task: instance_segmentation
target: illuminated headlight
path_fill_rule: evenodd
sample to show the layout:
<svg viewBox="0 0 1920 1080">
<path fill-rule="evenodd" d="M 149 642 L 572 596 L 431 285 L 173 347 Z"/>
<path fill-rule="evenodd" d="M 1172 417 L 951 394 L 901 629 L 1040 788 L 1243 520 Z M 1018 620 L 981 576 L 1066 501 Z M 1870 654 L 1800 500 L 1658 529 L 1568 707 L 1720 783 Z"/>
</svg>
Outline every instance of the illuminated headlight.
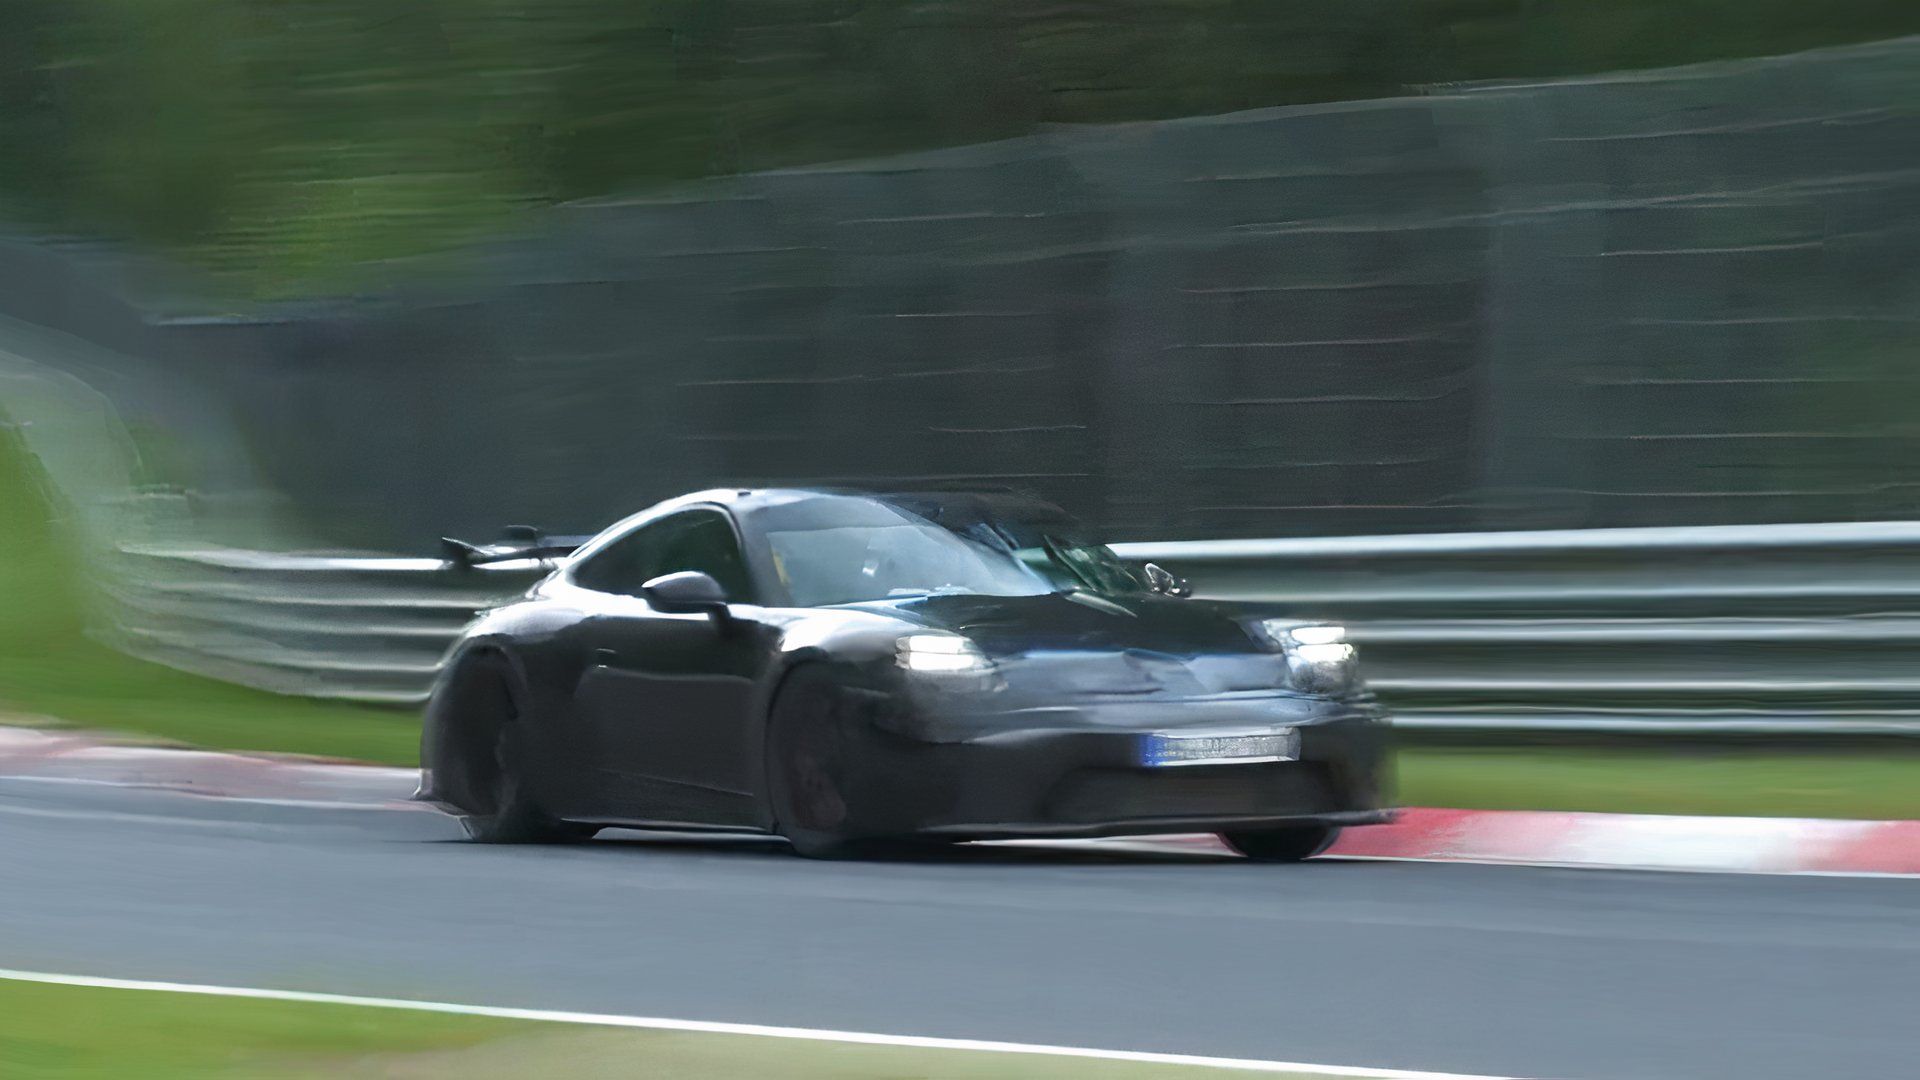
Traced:
<svg viewBox="0 0 1920 1080">
<path fill-rule="evenodd" d="M 1295 643 L 1305 646 L 1317 646 L 1341 643 L 1345 641 L 1345 627 L 1336 625 L 1290 626 L 1284 629 L 1283 636 Z"/>
<path fill-rule="evenodd" d="M 1313 643 L 1293 646 L 1289 651 L 1291 655 L 1312 664 L 1340 664 L 1350 662 L 1355 656 L 1353 645 L 1343 643 Z"/>
<path fill-rule="evenodd" d="M 1340 645 L 1345 643 L 1346 631 L 1344 626 L 1327 624 L 1300 625 L 1285 619 L 1267 619 L 1248 625 L 1254 637 L 1274 649 L 1292 652 L 1301 647 Z"/>
<path fill-rule="evenodd" d="M 1349 688 L 1355 681 L 1355 649 L 1345 641 L 1345 628 L 1337 625 L 1293 625 L 1284 620 L 1268 620 L 1258 624 L 1259 635 L 1285 654 L 1291 683 L 1297 688 L 1311 692 L 1331 692 Z"/>
<path fill-rule="evenodd" d="M 970 640 L 957 635 L 947 634 L 914 634 L 899 639 L 897 646 L 897 660 L 900 666 L 910 671 L 926 673 L 960 673 L 984 671 L 989 665 L 989 661 Z"/>
</svg>

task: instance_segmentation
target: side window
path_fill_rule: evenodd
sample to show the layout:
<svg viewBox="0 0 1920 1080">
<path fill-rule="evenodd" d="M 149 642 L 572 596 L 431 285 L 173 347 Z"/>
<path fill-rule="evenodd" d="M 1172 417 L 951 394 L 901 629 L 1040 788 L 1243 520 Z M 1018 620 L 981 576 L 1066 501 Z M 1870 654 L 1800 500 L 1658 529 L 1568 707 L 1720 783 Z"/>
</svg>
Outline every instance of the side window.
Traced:
<svg viewBox="0 0 1920 1080">
<path fill-rule="evenodd" d="M 744 559 L 730 522 L 723 514 L 713 511 L 690 511 L 670 519 L 681 525 L 665 542 L 658 554 L 652 576 L 682 571 L 700 571 L 708 574 L 718 581 L 730 601 L 749 602 L 754 599 Z"/>
<path fill-rule="evenodd" d="M 646 525 L 595 554 L 572 571 L 575 583 L 598 591 L 638 596 L 644 582 L 665 574 L 690 570 L 704 572 L 717 579 L 731 601 L 751 601 L 751 586 L 744 559 L 726 516 L 714 510 L 687 510 Z"/>
<path fill-rule="evenodd" d="M 654 563 L 653 553 L 657 551 L 663 538 L 662 530 L 673 526 L 671 519 L 643 527 L 615 541 L 574 568 L 571 575 L 576 584 L 597 591 L 638 596 L 642 584 L 653 576 L 648 570 Z"/>
</svg>

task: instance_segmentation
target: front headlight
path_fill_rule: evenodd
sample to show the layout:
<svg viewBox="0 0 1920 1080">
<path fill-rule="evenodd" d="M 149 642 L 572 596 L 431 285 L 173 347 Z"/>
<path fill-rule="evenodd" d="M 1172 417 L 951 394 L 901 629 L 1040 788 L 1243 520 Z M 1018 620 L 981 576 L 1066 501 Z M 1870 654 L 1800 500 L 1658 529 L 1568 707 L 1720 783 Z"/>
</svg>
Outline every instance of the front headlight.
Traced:
<svg viewBox="0 0 1920 1080">
<path fill-rule="evenodd" d="M 989 666 L 989 661 L 969 639 L 954 634 L 929 633 L 908 635 L 899 639 L 896 649 L 896 659 L 901 668 L 920 673 L 965 673 L 985 671 Z"/>
<path fill-rule="evenodd" d="M 1306 626 L 1284 626 L 1280 635 L 1300 645 L 1327 645 L 1345 642 L 1345 627 L 1337 625 L 1308 625 Z"/>
<path fill-rule="evenodd" d="M 1345 646 L 1346 631 L 1344 626 L 1328 624 L 1301 624 L 1287 619 L 1275 618 L 1262 620 L 1248 625 L 1254 637 L 1271 648 L 1290 652 L 1301 647 L 1326 646 Z"/>
<path fill-rule="evenodd" d="M 1336 624 L 1296 625 L 1280 618 L 1257 623 L 1257 635 L 1284 654 L 1292 686 L 1310 692 L 1336 692 L 1350 688 L 1357 680 L 1354 646 L 1345 642 L 1345 628 Z"/>
</svg>

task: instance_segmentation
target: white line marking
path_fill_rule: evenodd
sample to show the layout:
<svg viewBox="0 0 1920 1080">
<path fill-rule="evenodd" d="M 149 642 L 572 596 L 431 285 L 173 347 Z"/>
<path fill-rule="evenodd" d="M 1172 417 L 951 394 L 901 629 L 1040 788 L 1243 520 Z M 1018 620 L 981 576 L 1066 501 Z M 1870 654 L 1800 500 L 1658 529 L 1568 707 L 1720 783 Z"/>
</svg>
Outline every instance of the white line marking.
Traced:
<svg viewBox="0 0 1920 1080">
<path fill-rule="evenodd" d="M 1466 1074 L 1370 1068 L 963 1039 L 893 1035 L 734 1023 L 488 1006 L 285 990 L 235 987 L 35 972 L 0 968 L 0 980 L 92 988 L 153 991 L 227 997 L 396 1009 L 599 1026 L 680 1031 L 942 1050 L 1039 1055 L 1265 1072 L 1288 1072 L 1320 1076 L 1366 1078 L 1373 1080 L 1507 1080 L 1511 1078 Z"/>
</svg>

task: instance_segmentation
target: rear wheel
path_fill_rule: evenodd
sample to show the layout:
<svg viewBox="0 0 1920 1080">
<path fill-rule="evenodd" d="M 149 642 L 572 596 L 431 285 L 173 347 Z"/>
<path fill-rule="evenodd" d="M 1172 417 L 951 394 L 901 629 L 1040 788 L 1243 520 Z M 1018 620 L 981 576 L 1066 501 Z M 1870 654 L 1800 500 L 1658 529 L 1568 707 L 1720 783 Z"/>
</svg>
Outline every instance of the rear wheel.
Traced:
<svg viewBox="0 0 1920 1080">
<path fill-rule="evenodd" d="M 465 788 L 470 802 L 460 820 L 470 840 L 486 843 L 563 843 L 589 839 L 599 827 L 555 819 L 540 808 L 525 782 L 522 751 L 524 731 L 520 701 L 511 672 L 502 658 L 490 654 L 470 659 L 460 676 L 467 773 Z"/>
<path fill-rule="evenodd" d="M 870 834 L 862 830 L 849 801 L 854 760 L 854 732 L 863 721 L 857 700 L 825 669 L 804 666 L 789 675 L 776 697 L 770 716 L 767 746 L 768 789 L 777 832 L 789 840 L 797 854 L 812 858 L 847 858 L 878 857 L 922 850 L 933 845 L 906 838 Z"/>
<path fill-rule="evenodd" d="M 1299 826 L 1284 828 L 1230 831 L 1221 834 L 1221 839 L 1231 848 L 1249 859 L 1272 862 L 1299 862 L 1322 853 L 1332 845 L 1340 833 L 1339 826 Z"/>
</svg>

